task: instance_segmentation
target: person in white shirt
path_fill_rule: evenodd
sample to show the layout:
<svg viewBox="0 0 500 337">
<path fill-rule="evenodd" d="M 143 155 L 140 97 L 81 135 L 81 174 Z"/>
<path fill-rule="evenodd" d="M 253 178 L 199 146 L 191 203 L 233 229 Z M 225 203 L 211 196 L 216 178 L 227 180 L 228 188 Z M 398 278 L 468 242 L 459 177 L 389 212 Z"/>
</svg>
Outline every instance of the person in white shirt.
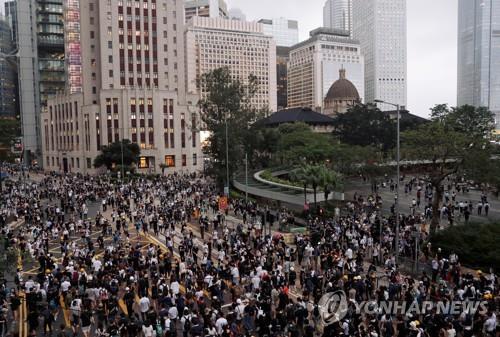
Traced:
<svg viewBox="0 0 500 337">
<path fill-rule="evenodd" d="M 488 314 L 488 318 L 485 322 L 483 326 L 483 332 L 488 336 L 494 337 L 496 333 L 497 324 L 497 320 L 496 316 L 494 312 L 489 312 Z"/>
<path fill-rule="evenodd" d="M 150 305 L 150 301 L 148 297 L 147 296 L 143 296 L 139 301 L 139 306 L 141 314 L 143 318 L 143 320 L 146 320 L 147 312 L 149 311 Z"/>
<path fill-rule="evenodd" d="M 224 330 L 224 327 L 228 325 L 228 321 L 223 316 L 219 314 L 219 318 L 216 320 L 215 325 L 217 330 L 217 334 L 221 336 Z"/>
<path fill-rule="evenodd" d="M 151 323 L 149 322 L 143 323 L 142 330 L 144 337 L 153 337 L 154 335 L 154 329 Z"/>
<path fill-rule="evenodd" d="M 173 295 L 178 295 L 180 291 L 180 286 L 178 282 L 178 281 L 174 280 L 176 281 L 174 281 L 170 284 L 170 288 L 172 291 Z"/>
</svg>

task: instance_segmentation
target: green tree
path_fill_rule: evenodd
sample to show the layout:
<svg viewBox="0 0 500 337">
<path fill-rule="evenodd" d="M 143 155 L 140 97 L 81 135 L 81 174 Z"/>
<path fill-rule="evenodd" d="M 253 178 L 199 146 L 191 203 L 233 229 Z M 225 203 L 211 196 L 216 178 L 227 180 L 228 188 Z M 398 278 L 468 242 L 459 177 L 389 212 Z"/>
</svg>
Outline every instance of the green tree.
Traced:
<svg viewBox="0 0 500 337">
<path fill-rule="evenodd" d="M 19 119 L 9 118 L 0 118 L 0 160 L 4 161 L 13 162 L 15 158 L 14 154 L 11 151 L 11 147 L 15 139 L 21 136 L 21 125 Z"/>
<path fill-rule="evenodd" d="M 222 187 L 226 178 L 226 134 L 227 129 L 229 159 L 228 163 L 230 178 L 243 161 L 245 149 L 244 142 L 252 137 L 249 125 L 256 120 L 260 114 L 251 104 L 251 99 L 255 94 L 259 86 L 257 78 L 251 74 L 245 83 L 232 77 L 228 68 L 224 66 L 202 75 L 199 83 L 200 87 L 205 94 L 198 104 L 202 112 L 202 120 L 210 134 L 207 146 L 203 149 L 212 159 L 212 164 L 209 170 L 216 178 L 218 185 Z"/>
<path fill-rule="evenodd" d="M 304 197 L 304 204 L 308 203 L 307 202 L 307 189 L 308 183 L 307 166 L 305 165 L 301 165 L 300 167 L 290 172 L 290 179 L 293 181 L 301 183 L 303 187 Z"/>
<path fill-rule="evenodd" d="M 396 137 L 396 125 L 395 121 L 391 120 L 389 116 L 381 111 L 376 106 L 369 104 L 358 104 L 350 108 L 346 113 L 337 115 L 334 121 L 334 135 L 342 142 L 346 144 L 362 146 L 372 146 L 380 149 L 385 153 L 395 147 Z"/>
<path fill-rule="evenodd" d="M 321 174 L 321 187 L 323 190 L 325 203 L 327 203 L 330 193 L 334 192 L 342 187 L 342 176 L 338 173 L 326 167 L 323 168 Z"/>
<path fill-rule="evenodd" d="M 140 154 L 140 150 L 139 146 L 135 143 L 131 143 L 131 141 L 127 139 L 122 140 L 124 141 L 118 141 L 103 147 L 100 154 L 94 159 L 94 167 L 99 168 L 97 167 L 105 166 L 109 169 L 118 168 L 116 167 L 121 166 L 122 160 L 122 149 L 123 151 L 123 162 L 124 166 L 129 167 L 138 162 Z"/>
<path fill-rule="evenodd" d="M 431 122 L 423 125 L 416 130 L 404 132 L 402 137 L 403 153 L 406 159 L 422 161 L 428 176 L 428 181 L 434 189 L 434 198 L 432 204 L 432 218 L 430 226 L 431 235 L 434 235 L 439 224 L 440 208 L 444 192 L 443 185 L 443 180 L 452 175 L 470 173 L 477 169 L 481 162 L 488 161 L 489 155 L 489 140 L 493 126 L 493 119 L 478 117 L 483 115 L 482 110 L 472 114 L 469 107 L 462 107 L 449 109 L 444 105 L 438 105 L 433 109 Z M 466 119 L 471 125 L 471 132 L 464 130 Z M 476 117 L 470 117 L 476 113 Z"/>
<path fill-rule="evenodd" d="M 292 124 L 284 124 L 278 127 L 279 139 L 277 147 L 277 155 L 281 164 L 299 164 L 305 162 L 318 164 L 323 163 L 332 156 L 333 150 L 332 140 L 329 135 L 317 133 L 313 132 L 307 124 L 303 123 L 294 123 Z"/>
</svg>

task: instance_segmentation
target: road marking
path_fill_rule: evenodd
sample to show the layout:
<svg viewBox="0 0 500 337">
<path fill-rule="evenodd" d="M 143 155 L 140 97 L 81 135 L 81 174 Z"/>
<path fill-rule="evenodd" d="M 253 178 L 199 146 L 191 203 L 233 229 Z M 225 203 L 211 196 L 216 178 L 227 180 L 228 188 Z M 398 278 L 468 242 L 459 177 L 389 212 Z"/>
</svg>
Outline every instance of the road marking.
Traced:
<svg viewBox="0 0 500 337">
<path fill-rule="evenodd" d="M 21 305 L 19 311 L 19 320 L 18 324 L 19 336 L 23 337 L 27 336 L 27 319 L 25 311 L 26 310 L 26 306 L 25 293 L 20 291 L 19 296 L 21 303 Z"/>
<path fill-rule="evenodd" d="M 71 327 L 71 323 L 69 317 L 69 311 L 66 307 L 66 302 L 65 304 L 64 299 L 62 295 L 60 295 L 59 300 L 61 308 L 62 308 L 63 312 L 64 319 L 67 327 Z"/>
</svg>

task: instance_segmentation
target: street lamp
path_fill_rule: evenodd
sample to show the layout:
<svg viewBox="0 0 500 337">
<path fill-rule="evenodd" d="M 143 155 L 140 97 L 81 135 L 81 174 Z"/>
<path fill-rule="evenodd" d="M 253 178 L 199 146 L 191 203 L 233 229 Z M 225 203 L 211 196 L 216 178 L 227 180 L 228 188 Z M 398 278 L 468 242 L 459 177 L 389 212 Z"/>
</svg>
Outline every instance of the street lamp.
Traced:
<svg viewBox="0 0 500 337">
<path fill-rule="evenodd" d="M 400 225 L 399 220 L 400 215 L 399 208 L 399 196 L 400 174 L 400 105 L 398 104 L 392 103 L 377 99 L 374 100 L 375 103 L 381 103 L 389 105 L 396 107 L 397 111 L 397 151 L 396 155 L 397 167 L 397 173 L 396 196 L 395 206 L 396 220 L 396 232 L 395 253 L 396 265 L 398 265 L 399 255 L 399 229 Z"/>
</svg>

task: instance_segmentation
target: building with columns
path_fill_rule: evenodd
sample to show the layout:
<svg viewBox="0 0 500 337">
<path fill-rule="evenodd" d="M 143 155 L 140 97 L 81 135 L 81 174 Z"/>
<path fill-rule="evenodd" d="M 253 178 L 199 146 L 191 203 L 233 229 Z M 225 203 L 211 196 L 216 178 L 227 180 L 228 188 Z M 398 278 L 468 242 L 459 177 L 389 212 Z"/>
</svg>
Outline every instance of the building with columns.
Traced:
<svg viewBox="0 0 500 337">
<path fill-rule="evenodd" d="M 88 173 L 96 173 L 93 162 L 104 146 L 126 138 L 139 145 L 142 153 L 137 167 L 140 172 L 161 172 L 160 164 L 167 164 L 166 173 L 177 171 L 192 172 L 201 169 L 202 163 L 198 126 L 200 119 L 197 107 L 198 95 L 188 95 L 185 90 L 184 25 L 184 0 L 163 1 L 155 0 L 66 0 L 65 13 L 65 52 L 67 78 L 65 91 L 48 100 L 46 110 L 41 115 L 42 149 L 43 162 L 45 170 Z"/>
<path fill-rule="evenodd" d="M 188 93 L 199 93 L 198 81 L 202 75 L 220 67 L 227 67 L 234 78 L 246 83 L 250 75 L 256 76 L 259 81 L 259 88 L 250 101 L 255 108 L 272 111 L 276 111 L 277 106 L 276 85 L 276 44 L 272 37 L 264 34 L 262 24 L 254 22 L 248 22 L 218 18 L 194 17 L 187 23 L 186 34 L 186 59 L 187 89 Z"/>
</svg>

